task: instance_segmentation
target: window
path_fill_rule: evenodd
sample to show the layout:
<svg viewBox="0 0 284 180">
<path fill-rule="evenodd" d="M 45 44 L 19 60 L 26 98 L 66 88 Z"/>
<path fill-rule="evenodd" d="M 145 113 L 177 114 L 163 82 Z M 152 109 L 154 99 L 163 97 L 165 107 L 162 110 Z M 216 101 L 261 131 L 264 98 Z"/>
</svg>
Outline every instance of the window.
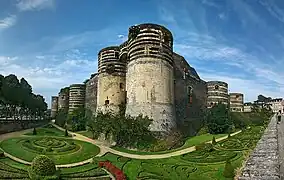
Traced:
<svg viewBox="0 0 284 180">
<path fill-rule="evenodd" d="M 109 100 L 105 100 L 105 105 L 108 105 L 109 104 Z"/>
<path fill-rule="evenodd" d="M 218 90 L 219 88 L 219 86 L 217 85 L 215 85 L 215 90 Z"/>
</svg>

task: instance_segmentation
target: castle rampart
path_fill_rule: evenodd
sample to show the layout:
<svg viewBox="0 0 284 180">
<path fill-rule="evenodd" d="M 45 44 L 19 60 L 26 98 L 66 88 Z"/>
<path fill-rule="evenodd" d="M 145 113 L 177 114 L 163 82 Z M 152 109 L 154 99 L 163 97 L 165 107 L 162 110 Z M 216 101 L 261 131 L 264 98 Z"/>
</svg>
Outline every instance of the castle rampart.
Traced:
<svg viewBox="0 0 284 180">
<path fill-rule="evenodd" d="M 97 97 L 97 111 L 105 112 L 109 111 L 115 113 L 119 113 L 119 108 L 121 104 L 125 104 L 126 98 L 125 86 L 126 76 L 125 77 L 126 71 L 126 63 L 127 57 L 123 56 L 120 56 L 120 48 L 117 46 L 112 46 L 103 49 L 98 53 L 99 58 L 98 63 L 98 72 Z"/>
<path fill-rule="evenodd" d="M 92 114 L 96 112 L 97 104 L 97 90 L 98 78 L 98 74 L 94 72 L 86 84 L 86 88 L 85 103 L 85 107 L 86 109 L 91 111 L 92 113 Z"/>
<path fill-rule="evenodd" d="M 207 107 L 211 107 L 215 104 L 222 103 L 228 105 L 229 100 L 228 89 L 228 84 L 224 82 L 218 81 L 211 81 L 207 82 Z"/>
<path fill-rule="evenodd" d="M 176 122 L 174 102 L 174 80 L 172 46 L 173 39 L 169 30 L 162 26 L 151 24 L 143 24 L 137 26 L 131 27 L 129 31 L 128 54 L 129 59 L 128 59 L 126 79 L 127 102 L 126 113 L 132 116 L 136 116 L 140 114 L 146 115 L 155 120 L 150 127 L 151 131 L 163 132 L 167 132 L 176 126 Z"/>
<path fill-rule="evenodd" d="M 69 105 L 69 87 L 64 87 L 66 88 L 62 88 L 58 94 L 58 110 L 64 110 L 68 111 Z"/>
<path fill-rule="evenodd" d="M 51 104 L 51 117 L 54 118 L 56 117 L 58 110 L 58 96 L 52 96 L 51 101 L 52 101 Z"/>
<path fill-rule="evenodd" d="M 84 107 L 85 101 L 85 85 L 83 84 L 71 84 L 69 90 L 69 106 L 68 113 L 72 113 L 75 109 L 77 109 L 81 107 Z"/>
</svg>

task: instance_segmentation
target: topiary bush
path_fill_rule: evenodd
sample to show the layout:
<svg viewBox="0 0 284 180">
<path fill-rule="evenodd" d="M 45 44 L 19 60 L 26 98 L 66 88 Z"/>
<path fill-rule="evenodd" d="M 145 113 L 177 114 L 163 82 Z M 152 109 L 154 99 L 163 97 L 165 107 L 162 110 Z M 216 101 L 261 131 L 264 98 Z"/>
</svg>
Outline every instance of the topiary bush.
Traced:
<svg viewBox="0 0 284 180">
<path fill-rule="evenodd" d="M 230 161 L 228 160 L 227 159 L 223 173 L 223 176 L 227 178 L 233 178 L 234 176 L 234 169 Z"/>
<path fill-rule="evenodd" d="M 35 127 L 33 130 L 33 135 L 36 135 L 37 133 Z"/>
<path fill-rule="evenodd" d="M 52 180 L 59 179 L 59 171 L 56 170 L 55 163 L 48 157 L 44 155 L 39 155 L 34 158 L 32 162 L 31 167 L 29 170 L 29 175 L 32 180 L 40 180 L 45 179 Z"/>
<path fill-rule="evenodd" d="M 214 135 L 212 139 L 212 144 L 215 145 L 217 143 Z"/>
<path fill-rule="evenodd" d="M 65 131 L 65 137 L 68 137 L 68 132 L 66 128 Z"/>
</svg>

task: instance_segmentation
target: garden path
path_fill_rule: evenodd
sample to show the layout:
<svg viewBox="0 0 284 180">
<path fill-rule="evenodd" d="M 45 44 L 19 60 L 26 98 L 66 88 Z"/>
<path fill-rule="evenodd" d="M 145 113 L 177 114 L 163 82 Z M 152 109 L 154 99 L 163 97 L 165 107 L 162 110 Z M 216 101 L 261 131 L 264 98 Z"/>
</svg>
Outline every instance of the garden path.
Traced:
<svg viewBox="0 0 284 180">
<path fill-rule="evenodd" d="M 100 153 L 96 156 L 101 156 L 108 152 L 121 156 L 137 159 L 158 159 L 167 158 L 175 156 L 177 156 L 185 154 L 192 152 L 196 150 L 195 146 L 190 147 L 180 150 L 163 154 L 158 154 L 144 155 L 134 154 L 118 151 L 109 147 L 105 146 L 102 142 L 95 140 L 92 139 L 77 133 L 72 132 L 68 132 L 73 135 L 73 138 L 79 140 L 91 143 L 99 147 L 100 149 Z M 225 139 L 229 137 L 227 136 L 226 136 L 216 139 L 217 142 Z M 51 124 L 55 126 L 55 127 L 61 130 L 65 131 L 66 130 L 62 128 L 53 123 Z M 231 136 L 233 136 L 242 132 L 241 130 L 231 134 Z M 205 143 L 211 143 L 211 141 L 209 141 Z"/>
</svg>

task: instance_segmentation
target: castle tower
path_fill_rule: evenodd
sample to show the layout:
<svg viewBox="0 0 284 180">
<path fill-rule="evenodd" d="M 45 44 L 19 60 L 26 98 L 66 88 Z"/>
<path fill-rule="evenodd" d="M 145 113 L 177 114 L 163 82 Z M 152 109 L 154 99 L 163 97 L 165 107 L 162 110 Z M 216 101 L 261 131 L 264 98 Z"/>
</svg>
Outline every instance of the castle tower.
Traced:
<svg viewBox="0 0 284 180">
<path fill-rule="evenodd" d="M 207 83 L 207 107 L 210 108 L 214 105 L 219 103 L 219 102 L 224 104 L 227 105 L 228 105 L 229 100 L 228 89 L 228 85 L 226 82 L 218 81 L 210 81 L 208 82 Z"/>
<path fill-rule="evenodd" d="M 58 110 L 62 110 L 63 109 L 67 111 L 68 111 L 69 103 L 69 87 L 67 87 L 60 89 L 60 92 L 58 94 Z"/>
<path fill-rule="evenodd" d="M 68 113 L 72 113 L 75 109 L 77 109 L 81 107 L 84 107 L 85 101 L 85 85 L 83 84 L 71 84 L 69 88 L 69 106 Z"/>
<path fill-rule="evenodd" d="M 174 103 L 174 83 L 173 60 L 173 38 L 171 33 L 169 30 L 162 26 L 154 24 L 141 24 L 137 26 L 133 26 L 129 29 L 128 56 L 128 61 L 126 79 L 127 103 L 126 110 L 126 114 L 133 116 L 137 116 L 140 114 L 146 115 L 154 120 L 150 127 L 150 131 L 161 132 L 169 132 L 172 128 L 176 127 L 176 121 Z"/>
<path fill-rule="evenodd" d="M 125 104 L 126 96 L 125 91 L 126 57 L 122 55 L 120 59 L 120 48 L 117 46 L 113 46 L 111 47 L 107 47 L 101 50 L 98 55 L 98 73 L 97 96 L 97 112 L 101 112 L 105 113 L 106 112 L 118 113 L 120 109 L 119 108 L 121 104 Z"/>
<path fill-rule="evenodd" d="M 51 101 L 52 101 L 51 104 L 51 117 L 54 118 L 56 117 L 58 110 L 58 97 L 56 96 L 52 96 Z"/>
<path fill-rule="evenodd" d="M 244 95 L 241 93 L 231 93 L 229 94 L 230 98 L 230 110 L 233 112 L 243 112 L 244 106 Z"/>
<path fill-rule="evenodd" d="M 98 77 L 97 73 L 93 73 L 90 78 L 86 83 L 86 88 L 85 103 L 85 107 L 86 109 L 91 111 L 92 113 L 92 114 L 96 111 L 97 101 L 97 91 Z"/>
</svg>

